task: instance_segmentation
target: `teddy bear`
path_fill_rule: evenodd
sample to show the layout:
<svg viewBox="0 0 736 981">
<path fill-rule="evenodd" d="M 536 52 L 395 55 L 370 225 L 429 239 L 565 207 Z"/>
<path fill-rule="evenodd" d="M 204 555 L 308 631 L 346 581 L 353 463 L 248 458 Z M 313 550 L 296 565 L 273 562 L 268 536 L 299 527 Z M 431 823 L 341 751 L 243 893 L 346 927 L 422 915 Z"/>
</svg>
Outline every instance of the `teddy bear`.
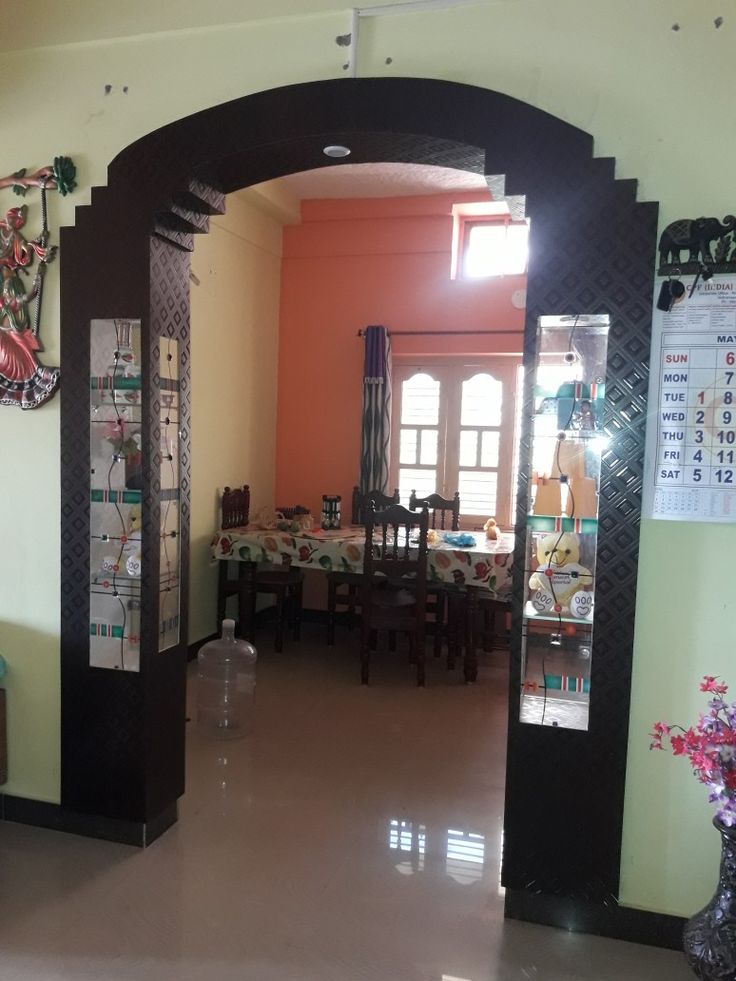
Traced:
<svg viewBox="0 0 736 981">
<path fill-rule="evenodd" d="M 594 580 L 591 571 L 579 563 L 580 543 L 577 535 L 570 532 L 555 532 L 540 537 L 537 542 L 537 557 L 539 566 L 529 579 L 530 599 L 536 611 L 540 613 L 569 614 L 583 618 L 587 617 L 592 609 L 592 593 L 588 592 Z"/>
</svg>

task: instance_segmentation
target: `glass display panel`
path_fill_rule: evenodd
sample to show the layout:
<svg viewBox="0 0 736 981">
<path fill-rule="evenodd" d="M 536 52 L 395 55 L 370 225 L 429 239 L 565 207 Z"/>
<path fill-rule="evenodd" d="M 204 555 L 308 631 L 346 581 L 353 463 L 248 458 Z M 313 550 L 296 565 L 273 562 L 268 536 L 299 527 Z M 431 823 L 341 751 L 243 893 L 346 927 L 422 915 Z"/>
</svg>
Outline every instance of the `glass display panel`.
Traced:
<svg viewBox="0 0 736 981">
<path fill-rule="evenodd" d="M 180 598 L 180 470 L 179 447 L 180 392 L 179 373 L 179 349 L 177 340 L 161 337 L 159 370 L 160 438 L 160 522 L 159 631 L 158 651 L 162 652 L 179 644 Z"/>
<path fill-rule="evenodd" d="M 142 434 L 140 322 L 136 320 L 109 319 L 90 322 L 90 666 L 127 671 L 140 671 L 140 614 L 142 557 L 141 552 Z"/>
<path fill-rule="evenodd" d="M 522 684 L 520 721 L 587 731 L 590 691 L 601 456 L 607 441 L 602 427 L 609 320 L 606 316 L 555 317 L 543 317 L 539 320 L 533 387 L 533 414 L 531 432 L 531 479 L 529 484 L 522 639 Z"/>
</svg>

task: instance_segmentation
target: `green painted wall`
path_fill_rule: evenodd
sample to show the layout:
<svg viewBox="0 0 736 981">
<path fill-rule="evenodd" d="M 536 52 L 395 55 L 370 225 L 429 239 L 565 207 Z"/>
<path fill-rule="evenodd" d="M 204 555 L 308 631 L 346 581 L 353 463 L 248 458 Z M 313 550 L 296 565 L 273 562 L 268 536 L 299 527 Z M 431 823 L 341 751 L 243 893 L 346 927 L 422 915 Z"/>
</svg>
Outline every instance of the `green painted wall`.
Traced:
<svg viewBox="0 0 736 981">
<path fill-rule="evenodd" d="M 437 77 L 499 89 L 593 133 L 597 155 L 617 157 L 617 176 L 640 178 L 640 200 L 659 199 L 661 224 L 681 215 L 724 214 L 735 211 L 732 175 L 736 138 L 725 96 L 735 90 L 735 19 L 712 0 L 617 0 L 486 0 L 475 5 L 361 21 L 359 74 Z M 53 201 L 52 223 L 73 223 L 73 206 L 89 200 L 89 185 L 104 182 L 107 162 L 125 145 L 164 123 L 250 92 L 301 81 L 343 77 L 346 52 L 334 39 L 350 30 L 350 12 L 329 0 L 273 0 L 278 19 L 266 19 L 264 5 L 214 0 L 205 9 L 227 27 L 207 26 L 199 4 L 157 3 L 182 29 L 161 35 L 161 22 L 142 11 L 140 22 L 111 10 L 103 24 L 88 0 L 65 3 L 63 23 L 52 0 L 42 0 L 31 9 L 16 0 L 5 0 L 6 24 L 16 16 L 32 19 L 34 30 L 19 31 L 18 46 L 48 43 L 44 49 L 0 54 L 0 114 L 9 137 L 0 142 L 0 173 L 41 164 L 62 151 L 76 158 L 82 187 L 73 200 Z M 692 719 L 701 702 L 694 690 L 702 673 L 729 674 L 731 662 L 726 626 L 733 618 L 726 567 L 736 543 L 735 527 L 649 523 L 643 526 L 621 896 L 631 905 L 684 914 L 696 909 L 711 892 L 716 873 L 717 844 L 703 796 L 681 762 L 648 753 L 647 732 L 654 718 Z M 9 695 L 11 770 L 7 790 L 44 799 L 58 799 L 58 400 L 34 414 L 0 410 L 0 440 L 7 462 L 0 512 L 0 534 L 5 556 L 24 556 L 25 576 L 8 560 L 0 573 L 0 646 L 10 662 Z M 49 277 L 43 334 L 50 363 L 58 359 L 59 324 L 57 267 Z M 5 31 L 0 49 L 13 46 L 13 30 Z M 53 46 L 56 41 L 76 39 L 82 43 Z M 713 24 L 719 14 L 727 18 L 719 30 Z M 238 24 L 250 11 L 257 20 Z M 98 43 L 103 34 L 120 36 Z"/>
</svg>

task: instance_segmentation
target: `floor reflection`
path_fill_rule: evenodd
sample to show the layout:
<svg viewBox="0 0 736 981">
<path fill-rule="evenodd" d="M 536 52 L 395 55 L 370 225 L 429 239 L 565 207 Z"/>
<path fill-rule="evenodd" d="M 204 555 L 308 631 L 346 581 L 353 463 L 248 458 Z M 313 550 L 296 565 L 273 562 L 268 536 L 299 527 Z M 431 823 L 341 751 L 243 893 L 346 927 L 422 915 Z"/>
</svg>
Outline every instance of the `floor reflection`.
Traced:
<svg viewBox="0 0 736 981">
<path fill-rule="evenodd" d="M 447 875 L 460 884 L 471 884 L 482 879 L 484 867 L 485 851 L 485 836 L 453 829 L 448 829 L 445 867 Z"/>
<path fill-rule="evenodd" d="M 392 818 L 389 822 L 389 849 L 400 854 L 402 859 L 396 863 L 395 868 L 402 874 L 409 875 L 423 871 L 426 846 L 426 829 L 424 825 L 418 824 L 415 829 L 412 822 Z"/>
<path fill-rule="evenodd" d="M 485 862 L 485 835 L 457 829 L 444 829 L 437 833 L 436 840 L 441 842 L 436 853 L 431 847 L 435 840 L 434 835 L 430 840 L 430 854 L 443 861 L 445 874 L 459 884 L 468 885 L 480 881 L 483 877 Z M 389 850 L 397 854 L 396 870 L 405 875 L 409 875 L 423 871 L 428 848 L 428 831 L 426 825 L 406 820 L 391 818 L 389 822 Z"/>
</svg>

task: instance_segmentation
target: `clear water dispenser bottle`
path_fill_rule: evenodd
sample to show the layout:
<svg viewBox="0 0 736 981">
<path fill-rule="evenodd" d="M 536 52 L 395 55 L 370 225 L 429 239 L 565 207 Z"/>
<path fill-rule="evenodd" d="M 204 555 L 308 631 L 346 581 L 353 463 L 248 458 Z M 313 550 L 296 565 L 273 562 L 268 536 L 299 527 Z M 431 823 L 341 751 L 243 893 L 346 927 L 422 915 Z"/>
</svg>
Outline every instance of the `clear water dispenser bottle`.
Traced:
<svg viewBox="0 0 736 981">
<path fill-rule="evenodd" d="M 238 738 L 252 732 L 254 718 L 257 652 L 253 645 L 234 636 L 235 620 L 225 619 L 222 623 L 222 637 L 204 645 L 200 650 L 198 656 L 197 724 L 220 738 Z"/>
</svg>

